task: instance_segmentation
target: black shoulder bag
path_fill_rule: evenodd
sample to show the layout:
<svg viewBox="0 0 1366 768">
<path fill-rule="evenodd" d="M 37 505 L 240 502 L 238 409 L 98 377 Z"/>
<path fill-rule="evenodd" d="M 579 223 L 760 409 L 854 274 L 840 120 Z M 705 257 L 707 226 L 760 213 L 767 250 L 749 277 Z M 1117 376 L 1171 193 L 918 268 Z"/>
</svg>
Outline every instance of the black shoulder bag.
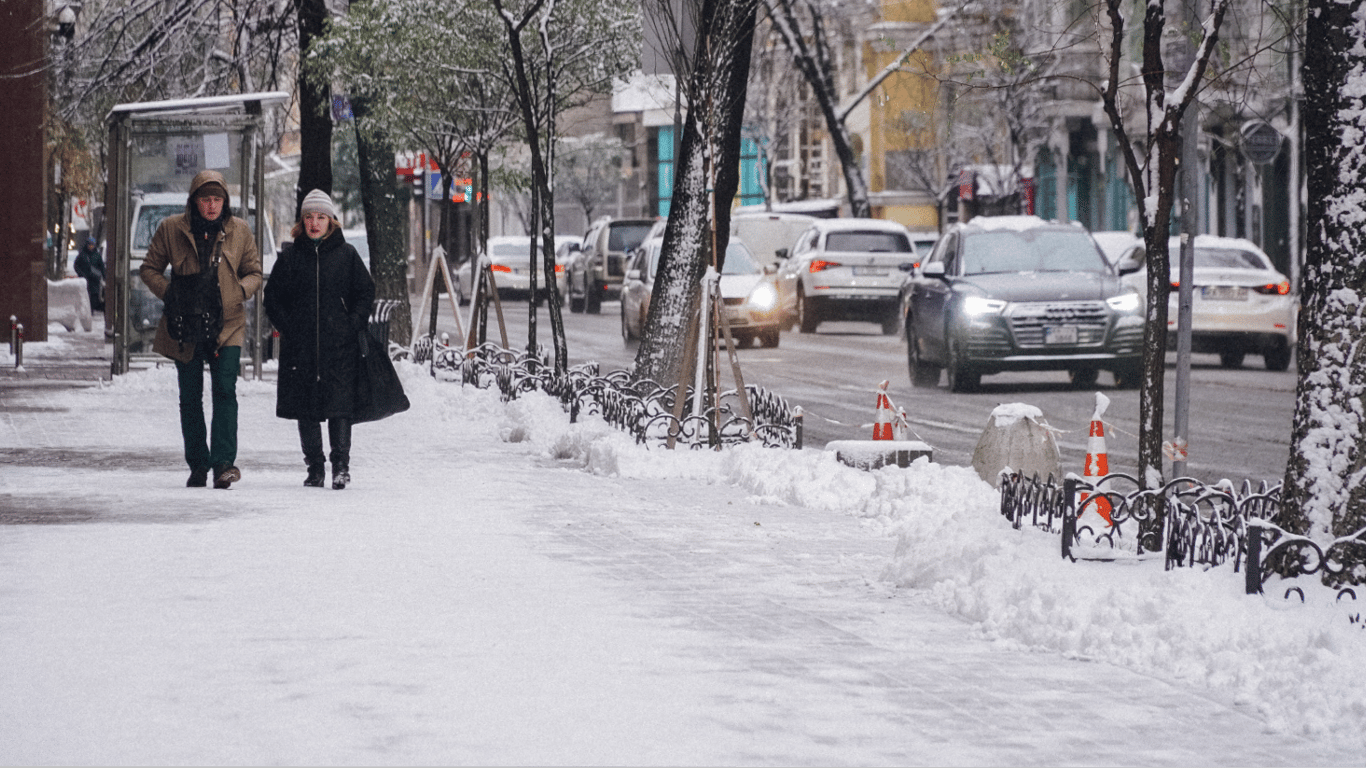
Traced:
<svg viewBox="0 0 1366 768">
<path fill-rule="evenodd" d="M 218 277 L 218 257 L 216 253 L 208 267 L 192 274 L 181 275 L 172 272 L 170 284 L 164 297 L 164 312 L 170 338 L 185 344 L 197 344 L 203 341 L 215 341 L 222 330 L 223 322 L 223 306 Z"/>
<path fill-rule="evenodd" d="M 385 343 L 379 338 L 374 324 L 368 324 L 366 328 L 358 332 L 359 356 L 357 371 L 357 405 L 352 422 L 359 423 L 377 421 L 407 410 L 410 405 L 392 361 L 388 356 Z"/>
</svg>

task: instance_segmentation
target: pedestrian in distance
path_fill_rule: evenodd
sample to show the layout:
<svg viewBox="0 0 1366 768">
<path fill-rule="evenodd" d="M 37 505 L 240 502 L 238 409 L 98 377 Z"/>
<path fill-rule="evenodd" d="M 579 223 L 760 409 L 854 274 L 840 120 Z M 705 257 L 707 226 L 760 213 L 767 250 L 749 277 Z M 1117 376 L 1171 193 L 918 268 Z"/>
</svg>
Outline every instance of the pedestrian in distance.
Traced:
<svg viewBox="0 0 1366 768">
<path fill-rule="evenodd" d="M 352 428 L 360 406 L 356 382 L 360 371 L 360 334 L 366 331 L 376 289 L 368 269 L 355 248 L 345 241 L 334 203 L 326 192 L 314 189 L 305 196 L 300 208 L 300 219 L 290 232 L 294 240 L 283 247 L 263 297 L 268 318 L 280 334 L 280 348 L 276 416 L 296 421 L 307 471 L 304 486 L 323 487 L 325 474 L 321 422 L 327 421 L 333 489 L 343 490 L 350 482 L 349 466 Z"/>
<path fill-rule="evenodd" d="M 105 266 L 97 244 L 94 238 L 87 238 L 74 261 L 74 269 L 77 275 L 85 279 L 92 312 L 104 312 L 103 290 L 105 275 Z"/>
<path fill-rule="evenodd" d="M 231 202 L 224 176 L 215 170 L 203 170 L 192 179 L 185 213 L 168 217 L 157 228 L 138 274 L 155 296 L 165 301 L 173 280 L 164 274 L 170 266 L 172 278 L 195 275 L 216 279 L 221 304 L 215 307 L 218 330 L 212 337 L 186 342 L 172 337 L 165 312 L 160 320 L 152 350 L 175 361 L 178 375 L 180 419 L 185 459 L 191 470 L 186 487 L 205 487 L 211 471 L 214 489 L 227 489 L 242 476 L 236 465 L 238 420 L 236 387 L 246 326 L 245 302 L 263 283 L 262 260 L 248 222 L 232 215 Z M 203 402 L 204 367 L 208 365 L 212 404 L 212 426 L 206 430 Z"/>
</svg>

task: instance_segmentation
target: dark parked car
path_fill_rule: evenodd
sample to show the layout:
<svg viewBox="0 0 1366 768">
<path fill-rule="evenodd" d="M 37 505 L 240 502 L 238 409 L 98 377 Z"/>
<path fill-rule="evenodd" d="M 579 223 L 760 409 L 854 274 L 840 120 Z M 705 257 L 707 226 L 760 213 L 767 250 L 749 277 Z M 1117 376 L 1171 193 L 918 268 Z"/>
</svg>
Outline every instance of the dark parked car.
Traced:
<svg viewBox="0 0 1366 768">
<path fill-rule="evenodd" d="M 1124 286 L 1087 231 L 1079 226 L 1047 222 L 1034 216 L 979 217 L 948 228 L 919 270 L 903 284 L 901 294 L 910 376 L 915 387 L 937 386 L 941 368 L 947 370 L 949 388 L 956 392 L 976 390 L 982 376 L 1010 370 L 1067 370 L 1075 387 L 1091 387 L 1102 369 L 1111 370 L 1118 388 L 1137 387 L 1142 366 L 1143 309 L 1139 294 Z"/>
<path fill-rule="evenodd" d="M 569 262 L 566 292 L 571 312 L 600 313 L 603 300 L 619 299 L 628 256 L 648 237 L 656 222 L 652 219 L 615 219 L 605 217 L 596 221 L 585 235 L 580 254 Z"/>
</svg>

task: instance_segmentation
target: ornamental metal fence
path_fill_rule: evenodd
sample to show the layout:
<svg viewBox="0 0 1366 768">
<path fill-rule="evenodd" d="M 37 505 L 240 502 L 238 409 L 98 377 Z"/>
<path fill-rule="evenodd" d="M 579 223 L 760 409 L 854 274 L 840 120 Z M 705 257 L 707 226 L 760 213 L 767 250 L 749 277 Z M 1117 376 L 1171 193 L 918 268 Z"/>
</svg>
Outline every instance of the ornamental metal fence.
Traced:
<svg viewBox="0 0 1366 768">
<path fill-rule="evenodd" d="M 1259 595 L 1272 575 L 1288 579 L 1317 575 L 1324 586 L 1338 590 L 1338 599 L 1356 599 L 1355 587 L 1366 583 L 1366 529 L 1322 545 L 1307 537 L 1289 532 L 1273 522 L 1279 515 L 1281 486 L 1246 482 L 1238 489 L 1225 482 L 1210 487 L 1192 478 L 1175 479 L 1156 490 L 1140 489 L 1136 478 L 1118 472 L 1092 481 L 1069 475 L 1060 485 L 1050 476 L 1045 479 L 1007 472 L 1001 478 L 1001 513 L 1018 529 L 1026 525 L 1060 535 L 1060 556 L 1072 560 L 1164 559 L 1165 568 L 1232 566 L 1235 572 L 1243 572 L 1246 593 Z M 1286 592 L 1304 597 L 1302 587 L 1290 586 Z"/>
<path fill-rule="evenodd" d="M 665 386 L 647 379 L 636 379 L 623 369 L 601 374 L 595 362 L 572 367 L 563 375 L 556 373 L 547 355 L 509 350 L 488 342 L 467 350 L 424 335 L 409 349 L 390 347 L 396 358 L 430 365 L 433 373 L 479 388 L 497 387 L 506 402 L 530 391 L 542 391 L 558 400 L 575 423 L 583 415 L 592 414 L 632 435 L 638 443 L 652 446 L 681 443 L 692 448 L 717 447 L 753 442 L 769 447 L 802 448 L 803 420 L 801 408 L 790 406 L 785 399 L 761 387 L 749 384 L 743 389 L 748 398 L 750 418 L 744 418 L 737 389 L 720 391 L 699 409 L 692 387 L 685 387 L 679 404 L 677 386 Z"/>
</svg>

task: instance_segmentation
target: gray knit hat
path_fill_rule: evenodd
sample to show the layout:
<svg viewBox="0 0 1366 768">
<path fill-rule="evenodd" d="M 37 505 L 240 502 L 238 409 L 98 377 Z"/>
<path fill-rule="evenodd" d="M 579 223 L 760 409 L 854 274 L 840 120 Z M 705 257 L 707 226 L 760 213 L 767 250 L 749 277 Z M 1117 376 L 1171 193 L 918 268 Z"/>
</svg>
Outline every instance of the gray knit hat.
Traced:
<svg viewBox="0 0 1366 768">
<path fill-rule="evenodd" d="M 338 215 L 335 205 L 327 193 L 318 189 L 314 189 L 305 196 L 300 208 L 301 219 L 305 214 L 312 212 L 321 212 L 336 220 Z"/>
</svg>

